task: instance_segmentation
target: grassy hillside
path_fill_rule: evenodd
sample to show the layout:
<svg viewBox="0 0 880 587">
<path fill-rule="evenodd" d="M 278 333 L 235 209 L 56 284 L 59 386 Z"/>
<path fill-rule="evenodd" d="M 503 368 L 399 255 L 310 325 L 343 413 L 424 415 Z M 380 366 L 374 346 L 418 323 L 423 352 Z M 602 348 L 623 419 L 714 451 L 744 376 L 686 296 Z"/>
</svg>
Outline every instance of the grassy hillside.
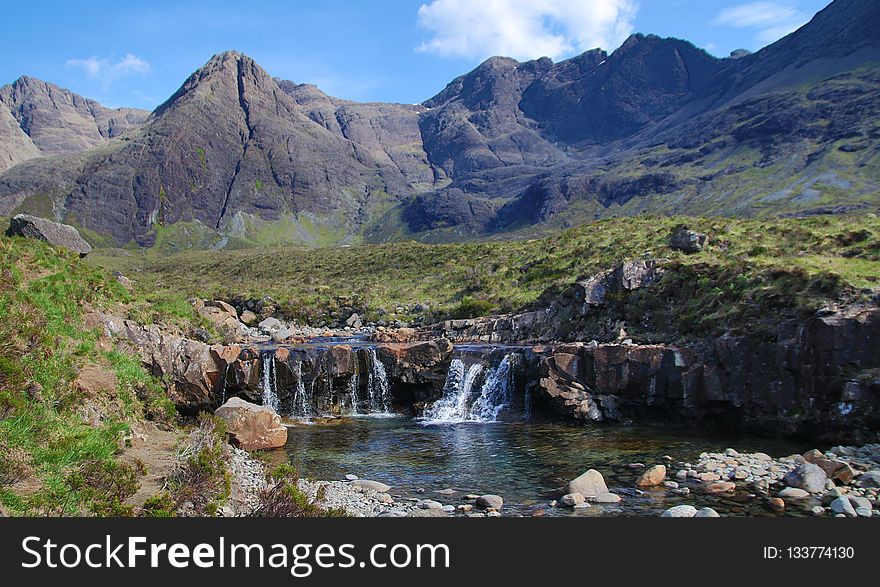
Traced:
<svg viewBox="0 0 880 587">
<path fill-rule="evenodd" d="M 274 247 L 221 252 L 188 252 L 165 257 L 118 251 L 99 251 L 91 261 L 123 272 L 135 280 L 139 290 L 155 295 L 189 295 L 230 299 L 236 296 L 258 299 L 271 295 L 285 315 L 314 325 L 331 324 L 343 308 L 356 307 L 371 319 L 432 320 L 514 311 L 537 304 L 578 280 L 622 261 L 647 255 L 668 259 L 670 272 L 657 294 L 668 297 L 667 313 L 676 313 L 676 329 L 701 333 L 746 325 L 755 317 L 808 313 L 829 299 L 855 300 L 880 286 L 880 222 L 874 214 L 860 217 L 825 216 L 803 219 L 749 220 L 648 217 L 614 219 L 573 228 L 538 239 L 431 245 L 409 242 L 339 248 Z M 710 235 L 710 245 L 700 254 L 688 255 L 669 249 L 668 236 L 680 222 Z"/>
<path fill-rule="evenodd" d="M 0 238 L 0 504 L 12 513 L 51 515 L 131 513 L 121 502 L 137 488 L 138 467 L 120 462 L 117 457 L 132 422 L 147 419 L 166 421 L 174 416 L 174 408 L 160 387 L 135 358 L 119 352 L 98 349 L 98 333 L 84 328 L 82 319 L 85 307 L 100 308 L 130 301 L 130 296 L 114 278 L 80 260 L 76 255 L 63 253 L 37 241 Z"/>
</svg>

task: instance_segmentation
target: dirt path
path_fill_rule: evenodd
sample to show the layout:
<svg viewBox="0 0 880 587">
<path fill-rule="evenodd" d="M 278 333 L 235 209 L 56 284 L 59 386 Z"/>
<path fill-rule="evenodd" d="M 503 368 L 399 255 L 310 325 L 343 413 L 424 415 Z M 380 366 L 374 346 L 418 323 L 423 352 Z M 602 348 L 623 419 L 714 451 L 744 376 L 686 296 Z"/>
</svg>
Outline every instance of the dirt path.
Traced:
<svg viewBox="0 0 880 587">
<path fill-rule="evenodd" d="M 126 501 L 126 503 L 140 508 L 146 500 L 161 491 L 164 486 L 166 477 L 171 473 L 176 461 L 176 452 L 179 441 L 178 434 L 174 432 L 163 431 L 151 424 L 142 424 L 133 428 L 132 446 L 126 449 L 121 456 L 121 461 L 128 462 L 141 461 L 147 469 L 147 474 L 140 479 L 140 486 L 137 492 Z"/>
</svg>

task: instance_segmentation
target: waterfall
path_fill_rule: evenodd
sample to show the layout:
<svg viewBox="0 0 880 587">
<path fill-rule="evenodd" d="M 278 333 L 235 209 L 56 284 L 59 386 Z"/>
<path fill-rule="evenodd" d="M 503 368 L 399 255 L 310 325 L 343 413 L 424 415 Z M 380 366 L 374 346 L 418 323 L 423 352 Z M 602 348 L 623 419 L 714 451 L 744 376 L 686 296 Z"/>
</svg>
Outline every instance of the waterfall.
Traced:
<svg viewBox="0 0 880 587">
<path fill-rule="evenodd" d="M 266 352 L 261 355 L 261 359 L 262 371 L 261 375 L 262 401 L 263 405 L 268 406 L 277 412 L 279 411 L 280 405 L 276 389 L 275 364 L 274 353 Z"/>
<path fill-rule="evenodd" d="M 369 349 L 370 361 L 370 370 L 368 374 L 368 389 L 370 405 L 368 410 L 372 413 L 389 413 L 391 409 L 390 387 L 386 371 L 383 363 L 378 358 L 374 347 Z"/>
<path fill-rule="evenodd" d="M 484 366 L 480 363 L 474 363 L 467 367 L 461 358 L 454 358 L 451 363 L 444 388 L 443 396 L 426 411 L 425 416 L 429 421 L 446 422 L 479 421 L 474 419 L 470 412 L 469 405 L 474 401 L 472 397 L 475 385 L 483 374 Z"/>
<path fill-rule="evenodd" d="M 353 415 L 359 413 L 358 406 L 359 375 L 359 368 L 357 362 L 355 362 L 355 371 L 349 382 L 348 391 L 349 413 Z"/>
<path fill-rule="evenodd" d="M 468 419 L 480 422 L 495 422 L 503 409 L 509 408 L 512 401 L 514 367 L 518 356 L 514 354 L 506 354 L 498 366 L 489 372 L 481 389 L 480 395 L 471 407 L 468 413 Z"/>
<path fill-rule="evenodd" d="M 222 379 L 221 398 L 221 405 L 225 404 L 227 399 L 226 395 L 227 391 L 227 380 L 229 367 L 229 363 L 226 363 L 224 367 Z"/>
<path fill-rule="evenodd" d="M 295 380 L 295 385 L 293 403 L 293 415 L 297 417 L 306 417 L 310 415 L 311 407 L 311 398 L 307 393 L 303 379 L 302 368 L 302 360 L 298 359 L 295 364 L 293 373 Z"/>
</svg>

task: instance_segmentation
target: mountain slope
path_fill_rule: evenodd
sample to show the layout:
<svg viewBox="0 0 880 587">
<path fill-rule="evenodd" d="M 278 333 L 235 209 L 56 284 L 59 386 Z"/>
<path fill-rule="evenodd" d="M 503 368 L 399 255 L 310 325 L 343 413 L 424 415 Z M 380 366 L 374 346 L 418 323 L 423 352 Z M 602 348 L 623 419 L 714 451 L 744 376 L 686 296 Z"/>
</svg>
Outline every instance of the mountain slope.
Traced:
<svg viewBox="0 0 880 587">
<path fill-rule="evenodd" d="M 0 158 L 15 166 L 0 174 L 0 215 L 23 211 L 54 216 L 124 244 L 212 247 L 287 241 L 327 244 L 398 239 L 449 240 L 647 212 L 753 216 L 880 210 L 880 3 L 836 0 L 798 31 L 754 54 L 720 60 L 682 40 L 635 34 L 611 54 L 596 49 L 556 64 L 546 58 L 523 63 L 504 57 L 491 58 L 421 105 L 364 104 L 331 98 L 313 86 L 273 78 L 248 57 L 232 51 L 215 56 L 136 129 L 140 115 L 99 111 L 90 118 L 83 114 L 82 99 L 70 98 L 64 115 L 41 114 L 40 100 L 26 117 L 21 108 L 0 113 Z M 18 95 L 56 95 L 54 86 L 24 78 L 0 95 L 5 105 Z"/>
<path fill-rule="evenodd" d="M 0 171 L 16 163 L 45 154 L 63 154 L 85 151 L 142 124 L 150 113 L 145 111 L 125 108 L 109 109 L 98 103 L 56 86 L 30 77 L 21 77 L 12 84 L 0 87 Z"/>
</svg>

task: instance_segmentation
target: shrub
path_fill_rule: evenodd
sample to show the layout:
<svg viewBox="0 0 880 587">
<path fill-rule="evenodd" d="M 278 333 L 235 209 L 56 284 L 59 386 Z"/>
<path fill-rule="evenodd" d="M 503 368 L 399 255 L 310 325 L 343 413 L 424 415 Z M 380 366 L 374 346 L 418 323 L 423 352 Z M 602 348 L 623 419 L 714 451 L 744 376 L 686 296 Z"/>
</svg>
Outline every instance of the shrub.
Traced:
<svg viewBox="0 0 880 587">
<path fill-rule="evenodd" d="M 288 464 L 282 464 L 267 473 L 267 485 L 259 494 L 259 503 L 250 515 L 254 517 L 345 517 L 345 512 L 335 509 L 325 509 L 309 499 L 298 487 L 299 476 L 295 468 Z M 322 496 L 323 486 L 319 490 L 318 501 Z"/>
</svg>

